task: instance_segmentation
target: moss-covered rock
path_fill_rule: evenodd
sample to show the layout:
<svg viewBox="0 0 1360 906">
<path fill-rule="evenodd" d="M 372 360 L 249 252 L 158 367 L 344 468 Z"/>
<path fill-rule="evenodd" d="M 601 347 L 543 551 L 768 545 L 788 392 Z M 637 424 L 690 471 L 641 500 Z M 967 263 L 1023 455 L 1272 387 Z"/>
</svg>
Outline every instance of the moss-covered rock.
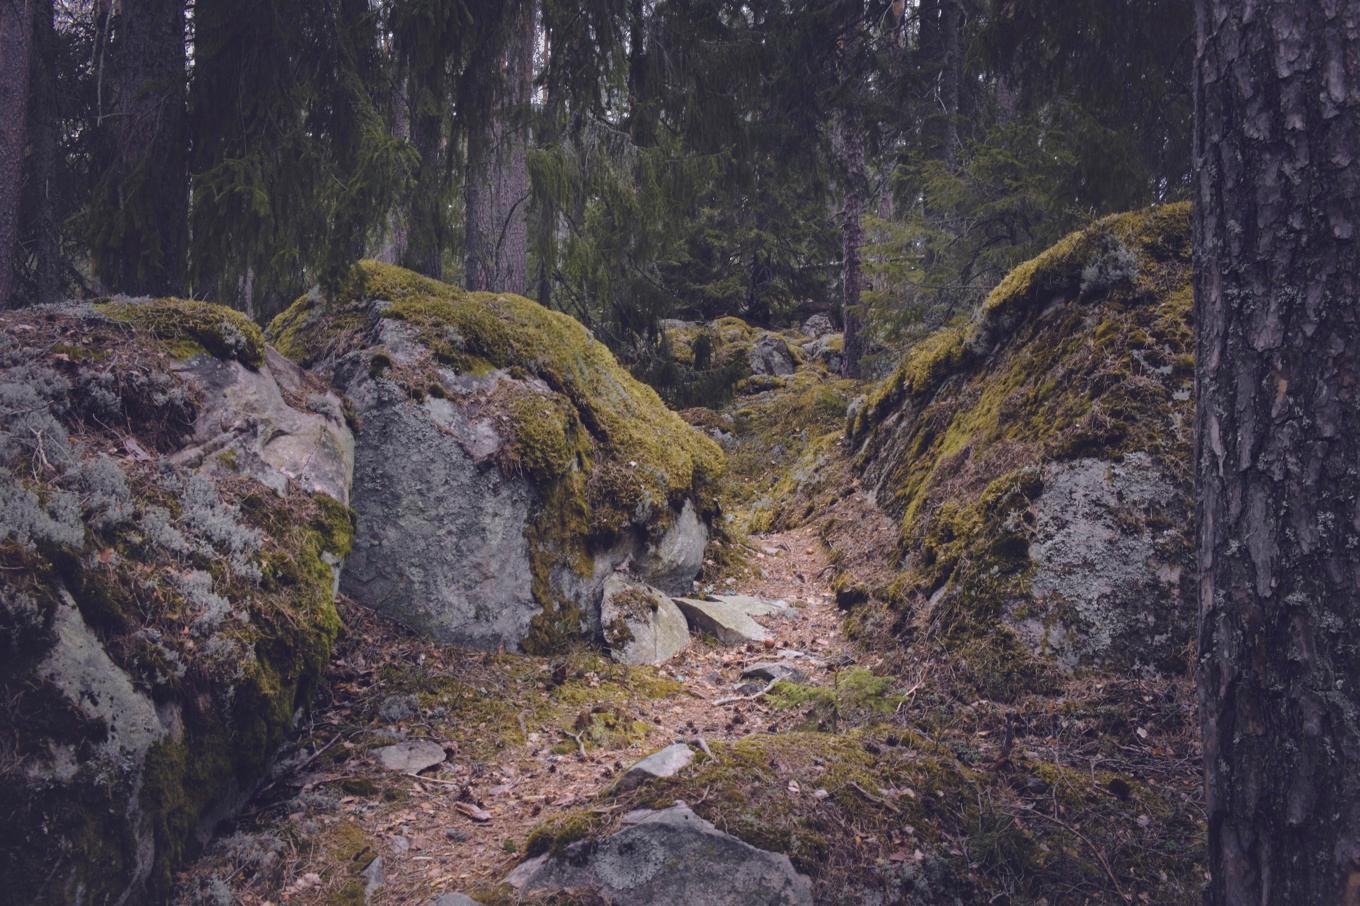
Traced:
<svg viewBox="0 0 1360 906">
<path fill-rule="evenodd" d="M 1171 671 L 1182 669 L 1191 628 L 1190 461 L 1192 362 L 1189 207 L 1174 205 L 1103 219 L 1017 269 L 992 293 L 976 318 L 941 331 L 913 349 L 896 372 L 852 408 L 847 430 L 862 480 L 901 526 L 902 572 L 891 591 L 903 636 L 933 640 L 960 656 L 964 671 L 983 694 L 1003 697 L 1046 686 L 1059 670 L 1085 665 Z"/>
<path fill-rule="evenodd" d="M 598 608 L 601 585 L 615 567 L 629 561 L 635 573 L 667 590 L 684 591 L 699 566 L 710 522 L 717 513 L 716 482 L 724 467 L 720 448 L 665 407 L 654 391 L 632 378 L 577 321 L 514 295 L 468 292 L 391 266 L 365 261 L 349 285 L 327 297 L 315 291 L 278 316 L 268 333 L 281 351 L 325 374 L 351 401 L 358 424 L 355 507 L 360 517 L 355 553 L 344 579 L 347 593 L 440 640 L 493 648 L 502 645 L 545 651 L 599 630 Z"/>
<path fill-rule="evenodd" d="M 290 407 L 286 384 L 302 379 L 287 368 L 281 378 L 267 366 L 259 335 L 233 313 L 207 304 L 163 300 L 38 309 L 0 315 L 0 694 L 10 708 L 0 730 L 0 812 L 0 885 L 16 903 L 154 902 L 165 898 L 173 870 L 253 791 L 321 675 L 340 624 L 333 605 L 335 570 L 349 546 L 350 514 L 345 504 L 318 492 L 320 471 L 281 471 L 282 460 L 249 426 L 280 420 L 313 430 L 315 467 L 336 477 L 341 497 L 348 490 L 345 462 L 326 437 L 343 447 L 348 433 L 339 417 Z"/>
</svg>

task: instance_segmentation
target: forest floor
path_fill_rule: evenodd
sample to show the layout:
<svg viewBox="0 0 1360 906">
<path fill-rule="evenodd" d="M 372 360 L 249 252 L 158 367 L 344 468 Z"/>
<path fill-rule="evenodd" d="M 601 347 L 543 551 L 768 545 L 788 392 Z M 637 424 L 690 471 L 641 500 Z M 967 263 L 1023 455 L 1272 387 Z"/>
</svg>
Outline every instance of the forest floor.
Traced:
<svg viewBox="0 0 1360 906">
<path fill-rule="evenodd" d="M 789 602 L 793 615 L 763 618 L 771 637 L 766 643 L 729 647 L 696 635 L 687 649 L 661 668 L 620 666 L 587 649 L 559 658 L 477 653 L 421 640 L 358 606 L 342 604 L 347 630 L 331 666 L 327 694 L 294 750 L 282 759 L 280 771 L 235 825 L 235 832 L 218 839 L 182 879 L 182 900 L 199 903 L 228 895 L 244 905 L 362 902 L 367 887 L 371 904 L 424 904 L 443 892 L 490 891 L 521 858 L 534 826 L 590 802 L 634 762 L 676 741 L 688 741 L 697 748 L 758 733 L 778 733 L 790 715 L 756 693 L 766 684 L 741 680 L 743 668 L 784 655 L 806 672 L 808 686 L 830 685 L 840 669 L 864 660 L 845 639 L 830 587 L 828 553 L 811 525 L 796 530 L 746 539 L 744 579 L 720 578 L 715 590 Z M 426 738 L 443 746 L 447 760 L 416 775 L 385 770 L 370 753 L 383 745 Z"/>
</svg>

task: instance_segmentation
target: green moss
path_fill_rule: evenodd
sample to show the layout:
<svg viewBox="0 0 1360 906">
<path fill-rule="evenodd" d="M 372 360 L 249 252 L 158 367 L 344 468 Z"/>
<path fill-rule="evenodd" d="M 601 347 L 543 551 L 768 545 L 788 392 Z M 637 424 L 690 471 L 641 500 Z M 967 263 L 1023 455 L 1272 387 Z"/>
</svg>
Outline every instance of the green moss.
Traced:
<svg viewBox="0 0 1360 906">
<path fill-rule="evenodd" d="M 264 340 L 260 328 L 242 314 L 226 307 L 201 302 L 176 299 L 147 299 L 132 301 L 116 301 L 96 304 L 96 310 L 107 317 L 150 332 L 177 358 L 186 358 L 204 351 L 223 359 L 235 359 L 253 369 L 258 369 L 264 362 Z"/>
<path fill-rule="evenodd" d="M 944 329 L 914 348 L 894 375 L 871 392 L 849 420 L 846 433 L 859 448 L 857 468 L 871 472 L 878 499 L 900 522 L 899 546 L 907 561 L 890 594 L 901 616 L 899 630 L 945 650 L 978 694 L 1003 699 L 1054 688 L 1055 675 L 1046 660 L 1027 650 L 1009 626 L 1030 593 L 1027 510 L 1042 490 L 1042 464 L 1090 456 L 1113 461 L 1131 452 L 1149 453 L 1172 476 L 1188 484 L 1192 333 L 1188 206 L 1178 205 L 1107 218 L 1069 237 L 1007 277 L 972 322 Z M 1089 264 L 1113 249 L 1136 260 L 1136 268 L 1109 285 L 1083 286 Z"/>
<path fill-rule="evenodd" d="M 574 810 L 552 816 L 535 826 L 530 832 L 526 840 L 525 847 L 526 856 L 531 858 L 548 853 L 556 855 L 572 843 L 585 838 L 605 824 L 604 817 L 599 813 L 587 810 Z"/>
<path fill-rule="evenodd" d="M 282 352 L 304 363 L 374 343 L 379 321 L 400 321 L 416 335 L 426 354 L 397 365 L 382 350 L 372 353 L 373 361 L 382 357 L 382 376 L 403 386 L 416 398 L 441 385 L 443 368 L 470 375 L 500 369 L 523 381 L 537 380 L 548 386 L 546 392 L 502 382 L 485 405 L 502 419 L 510 439 L 499 465 L 507 472 L 529 474 L 541 491 L 528 533 L 535 598 L 544 610 L 534 620 L 524 649 L 535 652 L 557 651 L 580 636 L 585 614 L 556 591 L 562 570 L 591 575 L 594 549 L 635 528 L 659 536 L 685 498 L 694 500 L 705 518 L 717 513 L 717 484 L 725 462 L 718 446 L 665 407 L 654 391 L 634 379 L 577 321 L 521 297 L 503 294 L 471 293 L 380 262 L 362 262 L 348 284 L 328 298 L 313 292 L 273 321 L 268 334 Z"/>
</svg>

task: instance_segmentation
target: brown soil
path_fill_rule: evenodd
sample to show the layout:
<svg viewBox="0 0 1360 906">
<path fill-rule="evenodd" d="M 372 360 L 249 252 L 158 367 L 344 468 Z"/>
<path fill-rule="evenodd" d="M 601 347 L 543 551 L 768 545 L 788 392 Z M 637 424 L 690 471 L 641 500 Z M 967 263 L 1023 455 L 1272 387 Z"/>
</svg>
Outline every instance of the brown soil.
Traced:
<svg viewBox="0 0 1360 906">
<path fill-rule="evenodd" d="M 749 539 L 742 579 L 713 582 L 716 592 L 740 592 L 795 605 L 795 617 L 762 618 L 772 637 L 766 644 L 726 647 L 697 636 L 686 651 L 661 668 L 621 668 L 587 652 L 556 658 L 482 654 L 423 641 L 356 605 L 344 604 L 347 636 L 331 666 L 327 699 L 313 711 L 289 771 L 265 787 L 235 827 L 238 834 L 264 834 L 284 842 L 287 855 L 263 867 L 231 839 L 217 841 L 181 880 L 181 901 L 191 902 L 216 878 L 241 904 L 362 902 L 360 869 L 381 855 L 385 882 L 369 901 L 376 906 L 425 902 L 442 892 L 493 888 L 520 859 L 530 830 L 545 819 L 590 801 L 632 763 L 669 743 L 730 740 L 776 728 L 774 710 L 759 698 L 720 702 L 754 690 L 739 690 L 742 669 L 788 648 L 816 656 L 817 662 L 799 659 L 811 685 L 829 684 L 834 671 L 854 661 L 873 668 L 846 643 L 828 582 L 831 571 L 827 551 L 813 526 Z M 447 762 L 416 777 L 384 771 L 367 751 L 398 739 L 435 739 L 449 754 Z M 379 716 L 379 705 L 393 693 L 419 689 L 420 713 L 394 723 Z M 626 726 L 621 738 L 593 745 L 590 731 L 602 721 Z M 458 709 L 475 707 L 474 694 L 496 704 L 496 714 L 479 721 Z"/>
</svg>

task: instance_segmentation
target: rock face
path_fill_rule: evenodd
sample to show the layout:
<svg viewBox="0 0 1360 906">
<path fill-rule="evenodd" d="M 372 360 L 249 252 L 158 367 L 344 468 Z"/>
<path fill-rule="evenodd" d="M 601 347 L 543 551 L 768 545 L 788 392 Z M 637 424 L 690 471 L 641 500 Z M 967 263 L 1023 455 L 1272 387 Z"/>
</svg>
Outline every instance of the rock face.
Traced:
<svg viewBox="0 0 1360 906">
<path fill-rule="evenodd" d="M 544 856 L 520 866 L 509 880 L 524 895 L 569 892 L 578 897 L 585 893 L 610 906 L 652 906 L 664 903 L 683 903 L 698 906 L 812 906 L 811 880 L 795 871 L 787 856 L 760 850 L 722 832 L 681 804 L 665 810 L 634 812 L 624 818 L 626 828 L 600 842 L 584 841 L 569 845 L 559 857 Z"/>
<path fill-rule="evenodd" d="M 601 603 L 601 623 L 606 645 L 614 659 L 622 663 L 636 665 L 665 663 L 686 647 L 690 640 L 688 625 L 681 611 L 669 597 L 656 589 L 616 573 L 604 582 Z"/>
<path fill-rule="evenodd" d="M 1181 671 L 1193 624 L 1190 467 L 1193 378 L 1189 206 L 1178 205 L 1104 219 L 1016 270 L 992 293 L 974 323 L 940 332 L 915 347 L 896 373 L 854 408 L 847 431 L 862 482 L 903 529 L 899 548 L 910 552 L 892 602 L 921 625 L 950 627 L 942 641 L 958 652 L 983 693 L 1003 696 L 1046 685 L 1053 673 L 1081 665 L 1140 671 Z"/>
<path fill-rule="evenodd" d="M 175 867 L 251 794 L 320 677 L 339 624 L 333 601 L 336 568 L 348 550 L 353 527 L 347 507 L 352 443 L 337 397 L 265 348 L 259 330 L 235 312 L 200 303 L 168 300 L 118 300 L 95 306 L 65 306 L 0 314 L 0 693 L 10 708 L 0 727 L 0 749 L 14 755 L 0 767 L 0 887 L 14 903 L 161 902 Z"/>
<path fill-rule="evenodd" d="M 606 579 L 620 566 L 663 590 L 686 591 L 702 560 L 710 520 L 716 513 L 713 483 L 723 467 L 720 449 L 665 408 L 653 391 L 635 381 L 576 321 L 516 296 L 468 293 L 390 266 L 368 262 L 350 287 L 329 298 L 306 296 L 273 322 L 269 334 L 292 359 L 317 370 L 350 400 L 357 423 L 354 507 L 358 514 L 358 539 L 342 583 L 346 594 L 438 640 L 485 648 L 520 647 L 541 652 L 600 630 L 600 599 Z"/>
<path fill-rule="evenodd" d="M 820 313 L 809 316 L 802 325 L 802 332 L 809 337 L 818 338 L 835 333 L 835 327 L 830 316 Z"/>
</svg>

